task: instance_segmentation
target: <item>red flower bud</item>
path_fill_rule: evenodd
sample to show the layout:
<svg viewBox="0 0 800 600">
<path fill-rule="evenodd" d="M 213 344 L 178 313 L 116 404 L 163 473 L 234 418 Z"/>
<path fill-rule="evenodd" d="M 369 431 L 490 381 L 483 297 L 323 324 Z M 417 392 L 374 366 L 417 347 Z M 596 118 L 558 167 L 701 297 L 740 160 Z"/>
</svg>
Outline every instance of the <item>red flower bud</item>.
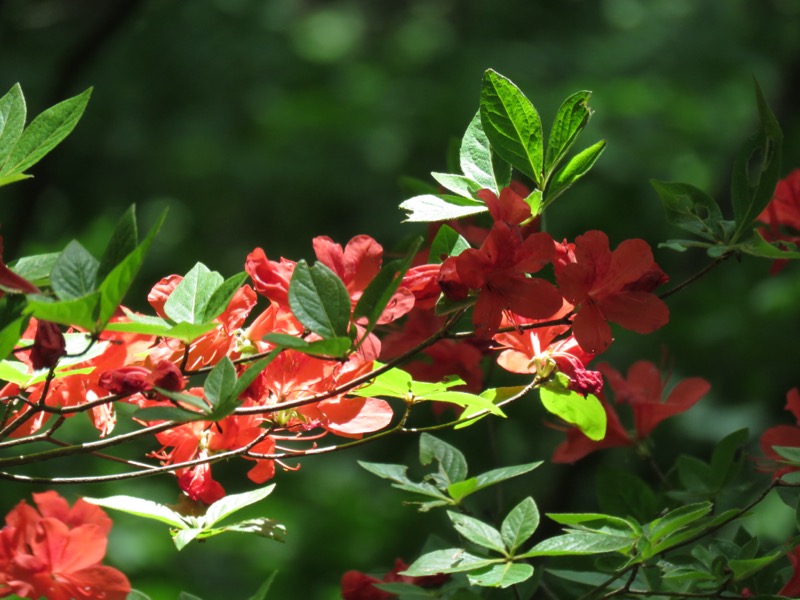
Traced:
<svg viewBox="0 0 800 600">
<path fill-rule="evenodd" d="M 99 386 L 113 394 L 126 395 L 131 395 L 136 393 L 148 391 L 153 388 L 153 384 L 150 378 L 151 373 L 149 369 L 141 366 L 129 366 L 102 373 L 99 378 Z"/>
<path fill-rule="evenodd" d="M 47 321 L 38 321 L 34 342 L 30 355 L 31 362 L 34 369 L 52 368 L 57 364 L 58 360 L 66 354 L 66 345 L 64 336 L 57 324 Z"/>
</svg>

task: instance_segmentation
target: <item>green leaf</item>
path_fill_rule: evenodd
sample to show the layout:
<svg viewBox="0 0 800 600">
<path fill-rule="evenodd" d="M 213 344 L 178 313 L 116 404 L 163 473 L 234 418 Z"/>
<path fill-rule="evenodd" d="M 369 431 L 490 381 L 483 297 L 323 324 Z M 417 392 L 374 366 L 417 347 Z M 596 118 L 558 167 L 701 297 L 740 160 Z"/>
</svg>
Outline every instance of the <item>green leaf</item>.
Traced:
<svg viewBox="0 0 800 600">
<path fill-rule="evenodd" d="M 499 194 L 500 189 L 508 185 L 511 175 L 510 165 L 506 162 L 498 159 L 497 155 L 493 153 L 488 139 L 483 129 L 480 113 L 478 110 L 470 123 L 462 139 L 460 150 L 460 166 L 464 174 L 484 188 Z"/>
<path fill-rule="evenodd" d="M 772 449 L 782 457 L 790 464 L 800 464 L 800 447 L 782 446 L 775 445 L 777 446 L 772 446 Z"/>
<path fill-rule="evenodd" d="M 16 83 L 0 100 L 0 170 L 18 141 L 23 131 L 26 118 L 26 105 L 20 85 Z"/>
<path fill-rule="evenodd" d="M 585 555 L 615 552 L 627 552 L 633 545 L 631 538 L 591 532 L 574 532 L 546 539 L 535 546 L 529 551 L 515 558 L 528 558 L 536 556 L 552 556 Z"/>
<path fill-rule="evenodd" d="M 216 325 L 213 323 L 206 323 L 198 324 L 184 323 L 172 324 L 159 318 L 153 317 L 159 322 L 119 322 L 109 323 L 104 330 L 134 333 L 179 339 L 185 344 L 189 344 L 206 333 L 215 329 Z"/>
<path fill-rule="evenodd" d="M 443 262 L 446 258 L 459 255 L 465 250 L 471 247 L 468 241 L 459 234 L 450 226 L 443 224 L 439 229 L 431 244 L 429 252 L 428 261 L 432 264 L 438 264 Z"/>
<path fill-rule="evenodd" d="M 585 397 L 573 391 L 559 388 L 548 388 L 542 387 L 539 392 L 542 403 L 547 410 L 565 421 L 578 427 L 584 435 L 590 439 L 596 441 L 602 440 L 605 436 L 606 428 L 606 414 L 602 405 L 595 395 L 590 394 Z"/>
<path fill-rule="evenodd" d="M 187 527 L 187 523 L 182 515 L 166 506 L 153 501 L 135 497 L 123 495 L 117 495 L 104 498 L 94 498 L 84 497 L 83 499 L 92 504 L 113 510 L 117 510 L 138 516 L 163 522 L 173 527 L 180 529 Z"/>
<path fill-rule="evenodd" d="M 775 117 L 768 105 L 758 82 L 754 80 L 756 98 L 761 126 L 760 130 L 746 141 L 736 159 L 733 170 L 731 192 L 736 229 L 731 241 L 736 242 L 743 232 L 750 230 L 753 223 L 769 202 L 780 176 L 783 135 Z"/>
<path fill-rule="evenodd" d="M 273 571 L 259 588 L 254 595 L 247 600 L 265 600 L 267 596 L 273 582 L 277 575 L 278 571 Z"/>
<path fill-rule="evenodd" d="M 141 266 L 153 240 L 160 229 L 166 216 L 166 210 L 164 210 L 145 238 L 137 247 L 112 269 L 100 284 L 99 289 L 101 293 L 101 302 L 100 315 L 97 326 L 97 330 L 102 330 L 117 310 Z"/>
<path fill-rule="evenodd" d="M 53 290 L 61 300 L 70 300 L 84 297 L 95 290 L 99 263 L 79 242 L 73 240 L 66 247 L 54 264 L 50 277 Z"/>
<path fill-rule="evenodd" d="M 382 478 L 392 482 L 392 487 L 424 496 L 434 498 L 438 501 L 429 507 L 436 506 L 452 505 L 454 503 L 434 485 L 427 483 L 419 483 L 411 481 L 406 474 L 408 468 L 404 465 L 378 463 L 371 463 L 363 461 L 358 461 L 359 465 L 370 472 Z"/>
<path fill-rule="evenodd" d="M 229 404 L 230 396 L 235 386 L 237 379 L 236 369 L 231 360 L 225 355 L 211 370 L 206 378 L 204 385 L 204 395 L 210 404 L 213 412 L 223 408 Z"/>
<path fill-rule="evenodd" d="M 529 472 L 541 465 L 543 461 L 538 461 L 531 463 L 494 469 L 463 481 L 451 484 L 448 488 L 448 492 L 452 498 L 458 501 L 469 495 L 492 485 Z"/>
<path fill-rule="evenodd" d="M 404 258 L 393 261 L 383 267 L 364 290 L 353 311 L 353 319 L 357 320 L 366 317 L 367 321 L 366 330 L 361 339 L 366 339 L 366 334 L 372 331 L 395 294 L 419 249 L 423 241 L 420 236 L 411 244 Z"/>
<path fill-rule="evenodd" d="M 546 192 L 546 199 L 543 207 L 548 206 L 562 193 L 590 170 L 594 165 L 604 150 L 606 144 L 605 139 L 583 150 L 568 161 L 566 165 L 556 172 L 551 184 Z"/>
<path fill-rule="evenodd" d="M 754 229 L 753 234 L 750 238 L 736 246 L 736 248 L 748 254 L 759 257 L 775 259 L 800 259 L 800 253 L 794 243 L 781 241 L 774 244 L 766 241 L 759 230 Z"/>
<path fill-rule="evenodd" d="M 195 595 L 183 591 L 181 592 L 180 592 L 178 596 L 178 600 L 203 600 L 203 599 Z"/>
<path fill-rule="evenodd" d="M 749 577 L 770 564 L 780 557 L 785 556 L 785 553 L 779 549 L 759 558 L 745 559 L 731 559 L 726 563 L 734 575 L 733 581 L 741 581 Z"/>
<path fill-rule="evenodd" d="M 225 280 L 211 295 L 204 307 L 201 318 L 203 322 L 208 322 L 212 321 L 226 310 L 235 295 L 244 284 L 248 277 L 247 272 L 242 272 Z"/>
<path fill-rule="evenodd" d="M 595 513 L 560 513 L 547 515 L 550 519 L 563 525 L 567 525 L 578 530 L 599 533 L 608 534 L 620 537 L 627 537 L 633 540 L 641 534 L 641 529 L 638 525 L 626 519 L 610 515 Z"/>
<path fill-rule="evenodd" d="M 680 507 L 671 511 L 665 515 L 652 521 L 648 526 L 648 537 L 654 543 L 671 535 L 683 527 L 704 517 L 710 513 L 713 507 L 712 502 L 701 502 Z"/>
<path fill-rule="evenodd" d="M 592 113 L 588 106 L 588 100 L 591 95 L 591 91 L 580 91 L 571 95 L 563 102 L 558 111 L 549 135 L 545 158 L 544 171 L 549 175 L 560 161 L 564 158 L 579 134 L 586 125 Z"/>
<path fill-rule="evenodd" d="M 411 600 L 417 598 L 431 599 L 436 598 L 434 591 L 425 589 L 409 583 L 393 582 L 388 583 L 373 583 L 372 587 L 379 590 L 400 596 L 405 600 Z"/>
<path fill-rule="evenodd" d="M 211 527 L 233 513 L 258 502 L 266 498 L 275 489 L 275 484 L 272 484 L 244 493 L 228 495 L 210 505 L 202 519 L 201 522 L 204 527 Z"/>
<path fill-rule="evenodd" d="M 420 462 L 423 466 L 431 464 L 435 459 L 438 463 L 443 489 L 452 483 L 459 482 L 465 479 L 467 475 L 467 463 L 463 453 L 455 447 L 427 433 L 423 433 L 420 438 L 419 445 L 419 453 Z"/>
<path fill-rule="evenodd" d="M 9 265 L 12 271 L 38 287 L 48 286 L 50 281 L 50 274 L 56 261 L 61 253 L 47 253 L 21 258 Z"/>
<path fill-rule="evenodd" d="M 480 397 L 485 399 L 496 405 L 520 394 L 526 389 L 526 386 L 510 386 L 512 387 L 490 388 L 481 392 Z M 460 415 L 458 424 L 454 425 L 454 429 L 460 429 L 473 424 L 488 414 L 477 408 L 465 409 Z"/>
<path fill-rule="evenodd" d="M 523 582 L 529 579 L 534 574 L 534 569 L 531 565 L 524 563 L 516 563 L 509 562 L 485 567 L 476 571 L 470 571 L 467 576 L 471 585 L 486 587 L 506 588 Z"/>
<path fill-rule="evenodd" d="M 660 506 L 652 489 L 639 477 L 627 470 L 600 466 L 595 477 L 595 487 L 600 508 L 603 512 L 632 517 L 641 522 L 650 520 L 659 512 Z"/>
<path fill-rule="evenodd" d="M 680 455 L 677 461 L 678 476 L 681 483 L 688 491 L 698 493 L 706 493 L 713 491 L 711 485 L 714 479 L 714 474 L 708 464 L 701 460 L 689 455 Z"/>
<path fill-rule="evenodd" d="M 483 129 L 491 144 L 492 149 L 504 160 L 532 179 L 536 187 L 540 187 L 542 181 L 543 159 L 543 135 L 540 117 L 532 104 L 510 80 L 490 69 L 485 72 L 481 91 L 480 112 Z"/>
<path fill-rule="evenodd" d="M 512 555 L 517 549 L 521 545 L 527 541 L 533 534 L 539 526 L 540 515 L 536 504 L 532 497 L 527 497 L 511 510 L 502 523 L 500 532 L 504 543 L 506 547 Z"/>
<path fill-rule="evenodd" d="M 703 191 L 689 184 L 664 182 L 655 180 L 650 180 L 651 185 L 659 195 L 669 223 L 713 242 L 718 241 L 725 241 L 725 232 L 721 225 L 722 214 L 717 202 Z"/>
<path fill-rule="evenodd" d="M 132 416 L 137 419 L 143 421 L 172 421 L 178 423 L 184 423 L 196 421 L 209 420 L 209 414 L 205 412 L 198 412 L 174 406 L 151 406 L 137 409 Z M 206 412 L 209 408 L 205 407 Z"/>
<path fill-rule="evenodd" d="M 461 175 L 432 172 L 431 175 L 441 186 L 461 197 L 478 200 L 477 193 L 482 189 L 482 186 L 468 177 Z"/>
<path fill-rule="evenodd" d="M 439 194 L 425 194 L 423 195 L 415 196 L 401 203 L 400 208 L 408 212 L 404 222 L 434 222 L 455 219 L 487 212 L 488 208 L 484 202 L 451 195 Z"/>
<path fill-rule="evenodd" d="M 193 527 L 190 527 L 179 530 L 173 537 L 173 541 L 178 551 L 182 550 L 187 545 L 201 534 L 203 530 L 201 528 Z"/>
<path fill-rule="evenodd" d="M 745 460 L 744 447 L 748 440 L 748 428 L 743 428 L 728 435 L 717 444 L 713 452 L 710 465 L 714 478 L 715 487 L 719 490 L 736 476 L 740 470 Z"/>
<path fill-rule="evenodd" d="M 151 598 L 142 592 L 134 589 L 133 589 L 127 595 L 125 600 L 151 600 Z"/>
<path fill-rule="evenodd" d="M 97 281 L 103 281 L 112 269 L 124 260 L 129 254 L 135 250 L 138 243 L 138 231 L 135 210 L 135 205 L 131 205 L 118 222 L 101 258 L 97 272 Z"/>
<path fill-rule="evenodd" d="M 500 553 L 506 555 L 506 550 L 500 532 L 493 527 L 473 517 L 452 511 L 448 511 L 448 515 L 456 530 L 460 534 L 466 539 L 477 545 Z"/>
<path fill-rule="evenodd" d="M 58 324 L 78 326 L 89 331 L 94 331 L 100 310 L 101 292 L 97 291 L 82 297 L 70 300 L 54 301 L 45 296 L 37 295 L 28 295 L 28 307 L 32 316 L 41 320 L 51 321 Z"/>
<path fill-rule="evenodd" d="M 32 178 L 32 175 L 22 174 L 13 174 L 15 175 L 4 176 L 0 176 L 0 187 L 13 183 L 27 179 Z"/>
<path fill-rule="evenodd" d="M 301 260 L 295 267 L 290 283 L 289 292 L 289 302 L 293 314 L 306 328 L 325 339 L 347 336 L 351 312 L 351 302 L 349 294 L 342 280 L 330 269 L 319 261 L 310 269 L 305 261 Z"/>
<path fill-rule="evenodd" d="M 81 117 L 91 94 L 91 88 L 81 94 L 61 102 L 46 110 L 36 117 L 23 132 L 13 149 L 0 169 L 0 175 L 22 173 L 41 159 L 71 132 Z"/>
<path fill-rule="evenodd" d="M 432 551 L 421 556 L 404 571 L 400 572 L 401 575 L 418 576 L 434 575 L 441 573 L 452 573 L 470 571 L 498 563 L 500 559 L 487 559 L 470 553 L 463 549 L 457 548 Z"/>
<path fill-rule="evenodd" d="M 196 324 L 205 323 L 205 310 L 213 294 L 223 284 L 223 278 L 218 272 L 209 270 L 206 266 L 198 262 L 183 278 L 168 297 L 164 305 L 164 312 L 172 320 L 179 323 L 183 322 Z"/>
<path fill-rule="evenodd" d="M 27 326 L 30 317 L 24 313 L 27 304 L 26 297 L 16 294 L 6 294 L 0 298 L 0 360 L 4 359 L 10 355 L 23 334 Z"/>
</svg>

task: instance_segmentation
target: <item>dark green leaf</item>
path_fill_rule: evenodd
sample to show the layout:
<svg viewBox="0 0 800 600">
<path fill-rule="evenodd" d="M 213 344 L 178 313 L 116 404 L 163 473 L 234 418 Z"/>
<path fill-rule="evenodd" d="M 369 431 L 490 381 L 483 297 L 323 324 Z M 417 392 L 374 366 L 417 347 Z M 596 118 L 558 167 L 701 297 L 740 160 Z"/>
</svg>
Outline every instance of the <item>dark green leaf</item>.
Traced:
<svg viewBox="0 0 800 600">
<path fill-rule="evenodd" d="M 409 583 L 392 582 L 388 583 L 372 583 L 373 588 L 400 596 L 405 600 L 411 600 L 417 598 L 431 599 L 436 598 L 435 592 L 426 589 Z"/>
<path fill-rule="evenodd" d="M 166 210 L 161 213 L 158 219 L 145 238 L 132 252 L 114 267 L 100 284 L 99 289 L 102 295 L 101 302 L 100 316 L 97 328 L 102 329 L 114 314 L 122 301 L 143 262 L 145 256 L 153 240 L 160 229 L 166 216 Z"/>
<path fill-rule="evenodd" d="M 540 515 L 536 504 L 532 497 L 527 497 L 511 510 L 502 523 L 500 532 L 504 543 L 512 555 L 519 546 L 526 542 L 533 534 L 539 526 Z"/>
<path fill-rule="evenodd" d="M 503 159 L 532 179 L 537 188 L 541 186 L 544 154 L 543 147 L 543 135 L 540 117 L 532 104 L 510 80 L 490 69 L 485 72 L 481 91 L 480 112 L 483 129 L 491 144 L 492 149 Z"/>
<path fill-rule="evenodd" d="M 238 399 L 247 389 L 261 372 L 279 355 L 281 349 L 276 349 L 271 352 L 265 357 L 251 364 L 244 372 L 240 374 L 232 392 L 232 397 Z"/>
<path fill-rule="evenodd" d="M 728 435 L 717 444 L 713 452 L 710 465 L 711 471 L 714 476 L 714 481 L 716 489 L 721 489 L 725 484 L 733 479 L 739 472 L 744 461 L 745 456 L 743 450 L 748 438 L 748 429 L 744 428 L 736 431 Z"/>
<path fill-rule="evenodd" d="M 579 91 L 569 97 L 563 102 L 558 111 L 549 136 L 545 157 L 545 173 L 549 174 L 567 153 L 580 133 L 587 123 L 591 115 L 591 111 L 588 107 L 588 102 L 591 92 L 587 91 Z"/>
<path fill-rule="evenodd" d="M 641 478 L 626 470 L 600 466 L 595 477 L 595 487 L 600 508 L 605 512 L 633 518 L 640 522 L 649 521 L 658 513 L 660 506 L 652 489 Z"/>
<path fill-rule="evenodd" d="M 310 342 L 292 335 L 277 333 L 269 333 L 264 338 L 265 340 L 282 347 L 299 351 L 313 356 L 342 357 L 349 351 L 352 345 L 352 340 L 348 337 L 340 337 L 318 340 Z"/>
<path fill-rule="evenodd" d="M 785 555 L 784 551 L 778 550 L 761 557 L 757 558 L 739 560 L 739 559 L 728 560 L 727 565 L 734 574 L 734 581 L 741 581 L 751 576 L 779 558 Z"/>
<path fill-rule="evenodd" d="M 663 182 L 651 179 L 651 184 L 658 194 L 664 208 L 668 222 L 687 231 L 711 241 L 725 241 L 725 232 L 721 226 L 722 216 L 720 209 L 716 201 L 701 190 L 689 184 Z"/>
<path fill-rule="evenodd" d="M 229 403 L 230 396 L 235 387 L 237 379 L 236 369 L 231 360 L 226 355 L 215 365 L 206 378 L 204 386 L 204 395 L 210 404 L 213 412 Z"/>
<path fill-rule="evenodd" d="M 760 120 L 760 130 L 746 141 L 735 162 L 732 176 L 731 193 L 736 229 L 732 241 L 738 240 L 743 233 L 750 230 L 757 217 L 769 203 L 780 176 L 783 135 L 775 117 L 768 105 L 758 82 L 754 80 L 756 97 Z"/>
<path fill-rule="evenodd" d="M 134 412 L 132 416 L 137 419 L 144 421 L 172 421 L 178 423 L 197 421 L 210 419 L 207 413 L 201 413 L 174 406 L 151 406 L 138 409 Z"/>
<path fill-rule="evenodd" d="M 23 131 L 26 117 L 26 107 L 23 93 L 18 82 L 0 99 L 0 172 L 2 172 L 3 165 L 12 151 Z"/>
<path fill-rule="evenodd" d="M 0 175 L 22 173 L 42 158 L 68 135 L 73 129 L 81 117 L 91 94 L 91 88 L 81 94 L 61 102 L 46 110 L 36 117 L 23 132 L 7 159 L 0 169 Z"/>
<path fill-rule="evenodd" d="M 223 283 L 223 278 L 218 272 L 209 270 L 203 263 L 197 263 L 183 278 L 168 297 L 163 308 L 166 315 L 174 321 L 179 323 L 183 322 L 197 324 L 208 322 L 204 319 L 206 306 L 214 293 Z"/>
<path fill-rule="evenodd" d="M 50 277 L 53 290 L 61 300 L 71 300 L 83 297 L 95 290 L 99 263 L 79 242 L 73 240 L 66 247 L 60 255 L 53 266 Z"/>
<path fill-rule="evenodd" d="M 319 261 L 310 269 L 305 261 L 299 261 L 294 269 L 289 288 L 289 301 L 291 309 L 296 318 L 308 329 L 325 339 L 347 336 L 351 310 L 351 302 L 349 294 L 342 280 L 330 269 Z"/>
<path fill-rule="evenodd" d="M 259 588 L 254 595 L 247 600 L 266 600 L 269 591 L 273 582 L 277 575 L 278 571 L 273 571 Z"/>
<path fill-rule="evenodd" d="M 459 234 L 450 226 L 443 224 L 439 229 L 431 244 L 428 261 L 433 264 L 437 264 L 441 263 L 447 258 L 451 256 L 457 256 L 467 249 L 471 247 L 468 241 Z"/>
<path fill-rule="evenodd" d="M 532 577 L 534 569 L 531 565 L 524 563 L 516 563 L 508 562 L 485 567 L 476 571 L 472 571 L 468 572 L 468 579 L 470 584 L 478 586 L 487 587 L 507 588 L 525 581 Z"/>
<path fill-rule="evenodd" d="M 242 272 L 231 277 L 226 280 L 214 290 L 204 307 L 201 319 L 204 322 L 210 322 L 223 313 L 227 308 L 234 296 L 244 284 L 248 277 L 248 273 Z"/>
<path fill-rule="evenodd" d="M 22 336 L 26 328 L 30 317 L 24 314 L 27 302 L 24 296 L 15 294 L 6 294 L 0 298 L 0 360 L 3 360 L 9 356 Z"/>
<path fill-rule="evenodd" d="M 753 234 L 750 238 L 736 246 L 736 248 L 748 254 L 759 257 L 775 259 L 800 259 L 800 252 L 794 243 L 781 241 L 774 244 L 766 241 L 763 237 L 760 231 L 754 229 Z"/>
<path fill-rule="evenodd" d="M 435 459 L 439 465 L 439 472 L 442 478 L 443 488 L 453 483 L 464 480 L 467 475 L 467 462 L 462 452 L 453 446 L 427 433 L 423 433 L 420 438 L 419 445 L 420 452 L 419 456 L 421 465 L 430 465 Z"/>
<path fill-rule="evenodd" d="M 448 515 L 456 530 L 460 534 L 466 539 L 477 545 L 502 554 L 507 552 L 499 531 L 487 524 L 473 517 L 452 511 L 448 511 Z"/>
<path fill-rule="evenodd" d="M 400 208 L 408 212 L 405 222 L 435 222 L 456 219 L 489 211 L 484 202 L 451 195 L 439 194 L 425 194 L 423 195 L 415 196 L 401 203 Z"/>
<path fill-rule="evenodd" d="M 135 210 L 135 205 L 131 205 L 118 222 L 101 258 L 97 273 L 97 281 L 103 281 L 113 268 L 123 261 L 129 254 L 135 250 L 138 243 L 138 231 Z"/>
<path fill-rule="evenodd" d="M 694 522 L 708 515 L 712 509 L 713 505 L 709 502 L 702 502 L 680 507 L 671 511 L 665 515 L 651 522 L 648 527 L 649 531 L 648 536 L 651 541 L 655 542 L 670 535 L 689 524 Z"/>
<path fill-rule="evenodd" d="M 686 455 L 680 455 L 677 462 L 678 474 L 681 483 L 689 492 L 704 493 L 710 491 L 709 486 L 714 479 L 714 475 L 709 465 L 703 461 L 692 456 Z"/>
</svg>

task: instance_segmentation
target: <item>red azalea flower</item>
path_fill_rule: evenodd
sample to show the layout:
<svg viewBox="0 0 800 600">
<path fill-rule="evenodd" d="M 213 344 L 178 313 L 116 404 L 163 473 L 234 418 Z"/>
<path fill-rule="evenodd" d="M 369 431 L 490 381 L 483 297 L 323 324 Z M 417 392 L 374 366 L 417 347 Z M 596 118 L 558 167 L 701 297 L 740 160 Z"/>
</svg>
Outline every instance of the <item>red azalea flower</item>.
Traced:
<svg viewBox="0 0 800 600">
<path fill-rule="evenodd" d="M 654 261 L 649 245 L 641 239 L 625 240 L 611 253 L 607 236 L 602 231 L 590 231 L 576 239 L 574 249 L 574 262 L 565 262 L 569 257 L 569 251 L 561 253 L 555 265 L 558 286 L 565 298 L 577 308 L 572 330 L 578 342 L 587 352 L 600 353 L 605 351 L 613 340 L 608 320 L 628 329 L 640 333 L 649 333 L 665 325 L 669 319 L 669 309 L 663 301 L 650 292 L 660 284 L 667 282 L 667 277 Z"/>
<path fill-rule="evenodd" d="M 782 464 L 785 459 L 774 450 L 772 446 L 800 447 L 800 388 L 794 388 L 787 393 L 787 402 L 785 408 L 793 414 L 799 426 L 780 425 L 767 429 L 760 438 L 760 445 L 763 453 L 769 461 L 761 467 L 765 470 L 772 471 L 774 477 L 778 478 L 787 473 L 800 470 L 800 468 Z"/>
<path fill-rule="evenodd" d="M 403 560 L 398 558 L 395 562 L 393 569 L 380 580 L 376 578 L 354 570 L 346 572 L 341 579 L 342 600 L 384 600 L 397 597 L 397 595 L 377 589 L 374 584 L 397 582 L 410 584 L 425 588 L 438 587 L 444 584 L 451 577 L 447 574 L 439 574 L 428 576 L 414 576 L 400 575 L 400 572 L 405 570 L 409 567 Z"/>
<path fill-rule="evenodd" d="M 0 532 L 0 596 L 14 595 L 35 600 L 43 597 L 49 600 L 90 600 L 101 598 L 108 600 L 124 600 L 132 589 L 127 578 L 117 570 L 100 564 L 105 554 L 108 534 L 112 522 L 100 508 L 79 499 L 72 508 L 54 491 L 33 495 L 38 511 L 22 500 L 6 517 L 6 525 Z"/>
<path fill-rule="evenodd" d="M 605 362 L 597 366 L 609 383 L 615 395 L 615 400 L 618 404 L 625 403 L 630 405 L 634 415 L 635 427 L 638 439 L 645 439 L 660 422 L 670 417 L 686 411 L 699 401 L 710 389 L 710 384 L 702 378 L 692 377 L 682 380 L 673 387 L 666 400 L 662 400 L 666 382 L 662 380 L 660 371 L 652 362 L 641 360 L 630 366 L 626 378 Z"/>
<path fill-rule="evenodd" d="M 796 169 L 778 183 L 772 198 L 767 206 L 756 219 L 766 226 L 759 227 L 759 231 L 766 240 L 773 242 L 779 242 L 784 241 L 800 245 L 800 169 Z M 775 274 L 783 268 L 788 261 L 784 259 L 780 259 L 773 262 L 771 273 Z"/>
<path fill-rule="evenodd" d="M 526 274 L 536 272 L 555 257 L 555 247 L 552 239 L 547 233 L 536 233 L 523 240 L 518 227 L 514 227 L 504 222 L 497 222 L 493 227 L 480 249 L 467 249 L 458 256 L 449 258 L 442 265 L 439 282 L 445 294 L 456 299 L 465 297 L 467 290 L 478 290 L 478 296 L 473 312 L 473 321 L 477 334 L 486 337 L 498 329 L 504 313 L 511 322 L 516 322 L 515 315 L 536 319 L 545 319 L 555 313 L 562 305 L 561 295 L 552 284 L 542 279 L 527 277 Z"/>
<path fill-rule="evenodd" d="M 478 197 L 484 200 L 494 221 L 498 222 L 502 221 L 512 225 L 518 225 L 527 219 L 531 217 L 531 208 L 521 195 L 512 186 L 501 189 L 499 198 L 495 193 L 488 189 L 485 189 L 478 192 Z"/>
<path fill-rule="evenodd" d="M 623 426 L 617 414 L 601 393 L 598 396 L 605 410 L 607 419 L 606 434 L 602 440 L 596 441 L 592 440 L 586 436 L 576 427 L 571 427 L 566 430 L 566 439 L 556 448 L 552 457 L 552 463 L 572 463 L 583 458 L 594 451 L 614 447 L 625 447 L 635 445 L 636 441 L 631 437 Z"/>
<path fill-rule="evenodd" d="M 792 598 L 800 597 L 800 546 L 795 546 L 787 555 L 793 569 L 790 579 L 778 593 L 779 595 Z"/>
</svg>

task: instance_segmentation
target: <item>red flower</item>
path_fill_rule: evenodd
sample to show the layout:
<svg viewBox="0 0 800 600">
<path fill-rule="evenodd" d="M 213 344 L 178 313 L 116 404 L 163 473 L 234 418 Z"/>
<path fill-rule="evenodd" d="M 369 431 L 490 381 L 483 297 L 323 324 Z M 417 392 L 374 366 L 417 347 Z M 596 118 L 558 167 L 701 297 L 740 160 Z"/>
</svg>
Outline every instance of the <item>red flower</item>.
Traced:
<svg viewBox="0 0 800 600">
<path fill-rule="evenodd" d="M 780 425 L 767 429 L 760 438 L 760 445 L 763 453 L 768 460 L 764 470 L 773 471 L 774 478 L 778 478 L 787 473 L 800 470 L 799 468 L 781 464 L 785 459 L 774 450 L 772 446 L 800 447 L 800 389 L 794 388 L 787 393 L 787 402 L 785 408 L 795 416 L 798 426 Z"/>
<path fill-rule="evenodd" d="M 451 577 L 447 574 L 440 574 L 428 576 L 412 576 L 400 575 L 399 573 L 407 569 L 408 565 L 402 560 L 397 558 L 393 569 L 380 580 L 376 578 L 354 570 L 346 572 L 342 577 L 341 581 L 342 599 L 347 600 L 383 600 L 396 597 L 398 595 L 377 589 L 374 584 L 397 582 L 406 583 L 425 588 L 438 587 L 444 584 Z"/>
<path fill-rule="evenodd" d="M 132 589 L 127 578 L 117 570 L 100 564 L 105 554 L 108 534 L 112 523 L 100 508 L 79 499 L 70 510 L 64 499 L 53 491 L 32 495 L 39 511 L 22 501 L 6 516 L 6 525 L 0 532 L 0 596 L 15 595 L 36 600 L 43 597 L 49 600 L 90 600 L 101 598 L 108 600 L 124 600 Z"/>
<path fill-rule="evenodd" d="M 629 368 L 627 379 L 607 364 L 603 363 L 598 366 L 613 390 L 617 404 L 628 403 L 634 414 L 635 436 L 631 436 L 623 427 L 614 409 L 600 396 L 607 414 L 607 428 L 606 437 L 599 441 L 594 441 L 585 436 L 576 428 L 570 428 L 567 432 L 567 439 L 556 450 L 553 457 L 553 462 L 573 462 L 596 450 L 620 446 L 633 446 L 647 438 L 658 423 L 667 418 L 685 411 L 690 408 L 710 390 L 710 384 L 702 378 L 694 377 L 688 378 L 677 383 L 664 401 L 662 399 L 666 382 L 661 379 L 660 371 L 653 363 L 646 361 L 638 361 Z"/>
<path fill-rule="evenodd" d="M 46 321 L 38 321 L 33 347 L 30 353 L 30 360 L 33 367 L 36 370 L 45 368 L 49 369 L 55 366 L 60 358 L 66 354 L 66 344 L 64 336 L 57 324 Z"/>
<path fill-rule="evenodd" d="M 792 574 L 789 580 L 778 593 L 779 595 L 794 598 L 800 597 L 800 545 L 794 547 L 787 555 L 788 558 L 793 568 Z"/>
<path fill-rule="evenodd" d="M 2 238 L 0 235 L 0 296 L 2 296 L 3 292 L 33 294 L 41 291 L 34 285 L 10 270 L 2 260 L 3 246 Z"/>
<path fill-rule="evenodd" d="M 456 299 L 465 297 L 468 290 L 478 290 L 478 296 L 473 313 L 473 321 L 477 334 L 486 337 L 497 331 L 504 313 L 512 323 L 516 322 L 515 315 L 536 319 L 548 318 L 562 306 L 562 299 L 557 289 L 550 283 L 542 279 L 527 277 L 526 274 L 536 272 L 555 257 L 555 247 L 552 239 L 547 233 L 535 233 L 523 240 L 518 227 L 514 227 L 504 222 L 496 222 L 480 249 L 467 249 L 458 256 L 449 258 L 442 265 L 439 283 L 446 295 Z"/>
<path fill-rule="evenodd" d="M 771 201 L 758 217 L 757 220 L 765 224 L 765 227 L 759 227 L 760 232 L 766 240 L 773 242 L 784 241 L 800 245 L 800 169 L 795 169 L 786 177 L 778 182 Z M 773 275 L 785 266 L 786 260 L 781 259 L 774 262 L 771 271 Z"/>
<path fill-rule="evenodd" d="M 557 282 L 563 296 L 577 308 L 573 324 L 573 332 L 581 347 L 588 352 L 599 353 L 604 352 L 613 340 L 608 321 L 614 322 L 627 329 L 640 333 L 649 333 L 665 325 L 669 319 L 669 311 L 667 305 L 650 291 L 667 281 L 667 277 L 654 261 L 650 247 L 641 239 L 625 240 L 611 253 L 607 236 L 602 231 L 590 231 L 575 239 L 574 262 L 565 262 L 569 257 L 569 252 L 560 255 L 556 265 Z"/>
<path fill-rule="evenodd" d="M 512 225 L 517 225 L 531 217 L 531 209 L 518 190 L 511 187 L 501 189 L 499 198 L 495 193 L 488 189 L 481 190 L 477 195 L 485 202 L 494 221 L 498 222 L 502 221 Z M 519 191 L 528 192 L 524 189 Z"/>
<path fill-rule="evenodd" d="M 673 387 L 666 400 L 662 400 L 666 382 L 662 380 L 660 371 L 652 362 L 642 360 L 635 363 L 628 368 L 627 379 L 605 362 L 597 366 L 613 389 L 617 404 L 626 403 L 631 406 L 634 416 L 635 427 L 638 439 L 647 438 L 655 427 L 663 420 L 686 411 L 701 399 L 710 389 L 710 384 L 702 378 L 693 377 L 682 380 Z"/>
</svg>

